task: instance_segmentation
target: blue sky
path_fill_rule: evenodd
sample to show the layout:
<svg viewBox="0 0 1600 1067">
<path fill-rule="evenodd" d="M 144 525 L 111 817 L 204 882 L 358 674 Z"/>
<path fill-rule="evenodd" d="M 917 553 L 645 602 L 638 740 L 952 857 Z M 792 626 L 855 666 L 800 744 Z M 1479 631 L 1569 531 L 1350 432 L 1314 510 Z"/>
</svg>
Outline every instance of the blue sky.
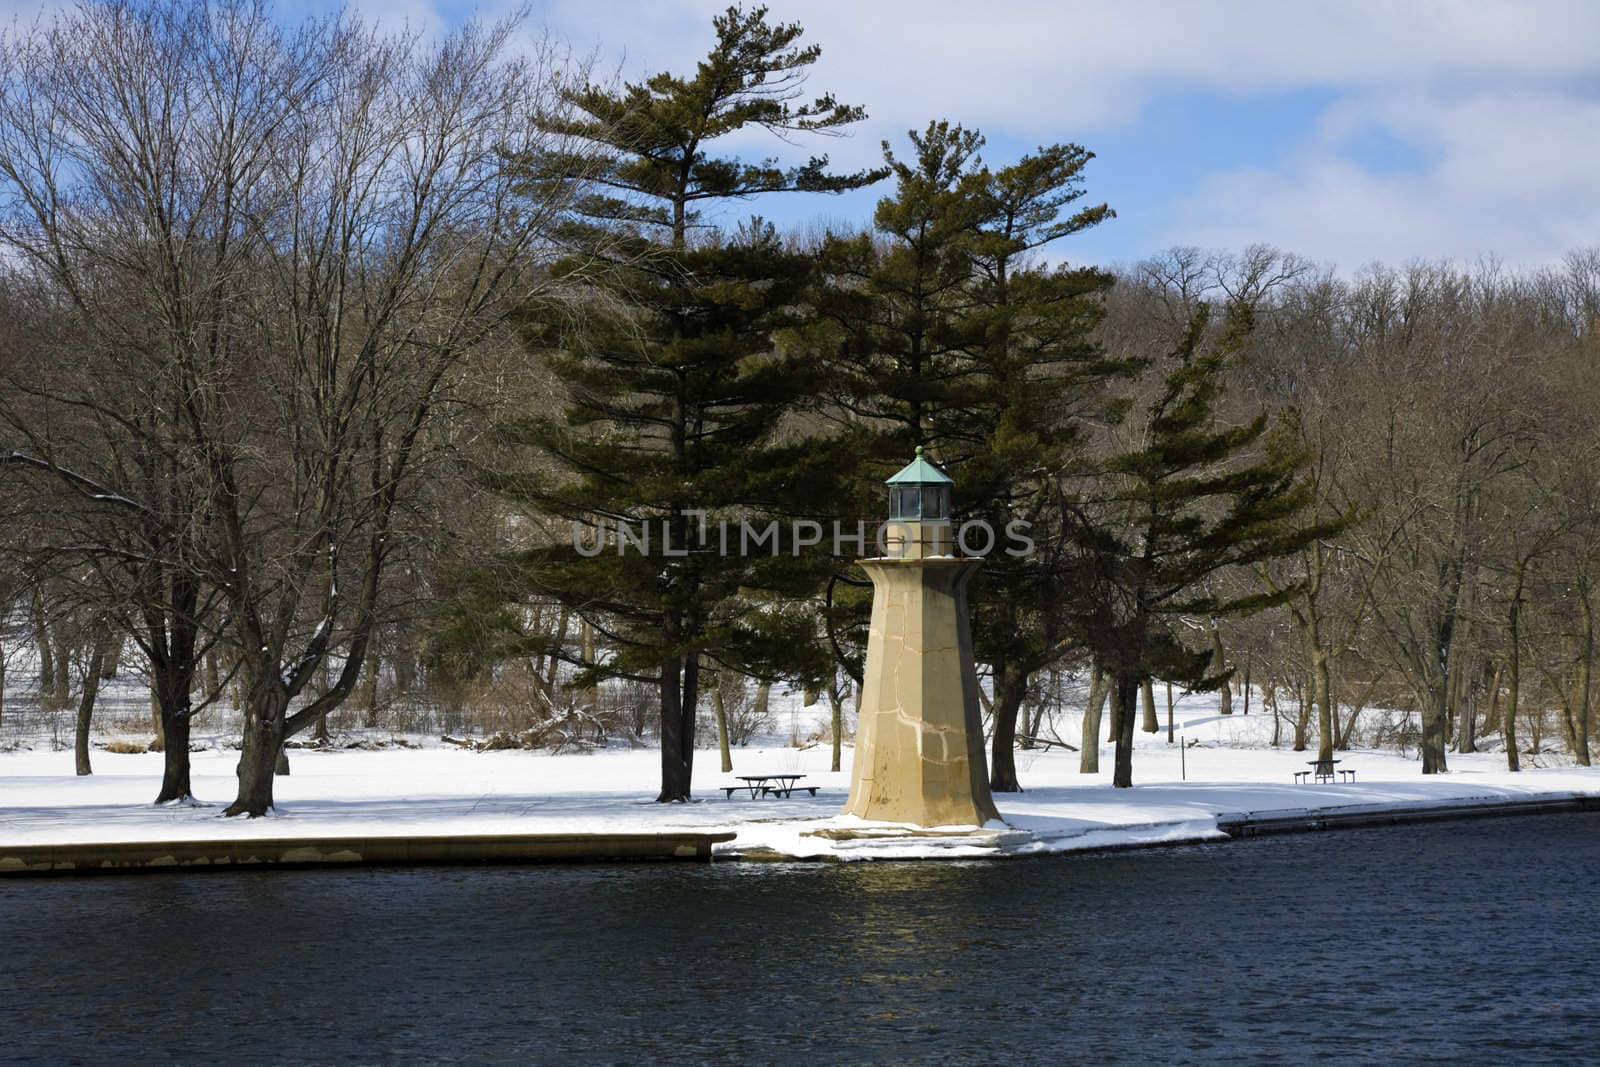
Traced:
<svg viewBox="0 0 1600 1067">
<path fill-rule="evenodd" d="M 823 52 L 809 86 L 866 106 L 871 116 L 850 138 L 787 146 L 771 138 L 739 138 L 729 149 L 748 155 L 829 153 L 843 168 L 874 165 L 883 138 L 902 146 L 906 130 L 945 117 L 986 133 L 985 160 L 1002 165 L 1042 142 L 1074 141 L 1098 154 L 1088 171 L 1089 202 L 1109 201 L 1119 218 L 1061 244 L 1060 257 L 1079 262 L 1128 262 L 1176 244 L 1234 251 L 1260 241 L 1350 272 L 1374 261 L 1496 256 L 1513 265 L 1549 264 L 1572 248 L 1600 245 L 1600 0 L 1101 0 L 768 0 L 773 19 L 800 21 Z M 548 33 L 596 60 L 598 70 L 632 79 L 657 69 L 687 71 L 710 44 L 710 18 L 727 0 L 531 0 L 528 33 Z M 356 0 L 363 13 L 437 33 L 469 16 L 500 16 L 510 0 Z M 746 206 L 786 225 L 868 218 L 881 188 L 838 198 L 792 196 Z M 285 14 L 334 9 L 322 0 L 286 0 Z"/>
<path fill-rule="evenodd" d="M 824 146 L 844 165 L 871 165 L 884 138 L 903 145 L 904 131 L 941 116 L 984 130 L 987 161 L 1001 165 L 1040 143 L 1076 141 L 1098 154 L 1089 169 L 1089 196 L 1112 204 L 1119 218 L 1062 244 L 1061 255 L 1080 262 L 1129 262 L 1177 243 L 1232 250 L 1265 242 L 1350 272 L 1374 261 L 1497 256 L 1514 265 L 1551 263 L 1572 248 L 1600 244 L 1600 1 L 1296 0 L 1213 2 L 857 2 L 772 0 L 772 16 L 801 22 L 824 51 L 810 84 L 866 106 L 872 116 L 850 140 Z M 717 3 L 616 3 L 599 0 L 540 0 L 532 20 L 631 77 L 650 69 L 687 69 L 706 48 Z M 878 191 L 841 198 L 791 198 L 756 208 L 779 221 L 867 218 Z M 783 150 L 772 142 L 749 144 L 750 151 Z"/>
</svg>

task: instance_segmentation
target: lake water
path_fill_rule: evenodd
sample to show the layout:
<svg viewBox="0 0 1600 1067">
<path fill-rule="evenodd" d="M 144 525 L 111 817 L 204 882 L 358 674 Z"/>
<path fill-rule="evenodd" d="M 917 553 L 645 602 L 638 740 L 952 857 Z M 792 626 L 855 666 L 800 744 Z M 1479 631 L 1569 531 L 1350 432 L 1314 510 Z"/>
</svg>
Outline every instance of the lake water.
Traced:
<svg viewBox="0 0 1600 1067">
<path fill-rule="evenodd" d="M 0 1060 L 34 1062 L 483 1060 L 634 1063 L 652 1059 L 753 1063 L 1401 1060 L 1595 1062 L 1600 1036 L 1600 814 L 1566 814 L 1252 839 L 1237 843 L 1100 856 L 980 863 L 548 867 L 276 872 L 0 882 Z"/>
</svg>

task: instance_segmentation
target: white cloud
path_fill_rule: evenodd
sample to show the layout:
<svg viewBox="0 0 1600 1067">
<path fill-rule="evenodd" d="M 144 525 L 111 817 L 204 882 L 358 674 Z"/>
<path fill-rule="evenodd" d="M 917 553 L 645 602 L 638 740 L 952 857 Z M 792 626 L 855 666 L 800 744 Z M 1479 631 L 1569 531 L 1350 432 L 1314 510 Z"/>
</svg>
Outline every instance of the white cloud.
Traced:
<svg viewBox="0 0 1600 1067">
<path fill-rule="evenodd" d="M 1459 96 L 1379 94 L 1337 103 L 1305 150 L 1275 172 L 1251 169 L 1216 174 L 1176 205 L 1170 222 L 1173 242 L 1227 247 L 1263 240 L 1353 269 L 1374 258 L 1394 262 L 1413 258 L 1468 257 L 1492 253 L 1514 263 L 1542 263 L 1600 239 L 1600 101 L 1546 92 L 1481 92 Z M 1422 151 L 1422 167 L 1385 173 L 1362 168 L 1341 152 L 1347 137 L 1376 128 Z"/>
<path fill-rule="evenodd" d="M 901 124 L 935 114 L 958 116 L 965 122 L 1025 132 L 1030 127 L 1091 129 L 1127 120 L 1138 98 L 1160 88 L 1188 86 L 1243 93 L 1312 86 L 1379 86 L 1490 76 L 1545 79 L 1597 73 L 1600 6 L 1587 0 L 1415 2 L 1223 2 L 1038 3 L 1032 2 L 791 0 L 772 4 L 774 18 L 800 20 L 825 53 L 817 78 L 844 95 L 870 101 L 876 117 Z M 554 0 L 542 9 L 551 24 L 578 39 L 625 46 L 639 66 L 682 68 L 705 50 L 711 16 L 726 5 L 712 0 L 667 5 Z"/>
<path fill-rule="evenodd" d="M 826 150 L 841 168 L 876 165 L 881 138 L 895 141 L 937 115 L 1027 142 L 1073 139 L 1094 147 L 1107 131 L 1127 129 L 1157 96 L 1195 92 L 1261 96 L 1311 89 L 1335 98 L 1286 158 L 1267 169 L 1220 169 L 1126 222 L 1155 248 L 1180 241 L 1234 247 L 1263 239 L 1352 269 L 1369 259 L 1497 252 L 1512 261 L 1547 260 L 1600 235 L 1600 1 L 1571 0 L 1121 0 L 769 0 L 773 20 L 799 20 L 824 51 L 811 85 L 867 107 L 872 117 L 849 138 L 802 145 L 800 151 Z M 661 68 L 687 72 L 709 44 L 711 19 L 729 0 L 536 0 L 532 15 L 583 54 L 596 49 L 602 71 L 618 64 L 629 78 Z M 430 31 L 449 24 L 463 8 L 424 0 L 355 0 L 363 12 Z M 1379 166 L 1354 146 L 1373 133 L 1407 148 L 1417 158 L 1410 170 Z M 737 150 L 750 154 L 786 151 L 768 136 L 739 137 Z M 284 17 L 329 8 L 335 0 L 281 0 Z M 493 18 L 521 0 L 479 0 L 477 13 Z M 37 13 L 39 0 L 0 0 L 0 12 Z"/>
<path fill-rule="evenodd" d="M 826 146 L 840 165 L 875 163 L 878 141 L 940 116 L 1026 140 L 1070 138 L 1094 145 L 1095 133 L 1127 125 L 1156 94 L 1194 91 L 1263 95 L 1313 88 L 1337 97 L 1293 154 L 1279 167 L 1216 172 L 1174 198 L 1141 228 L 1159 244 L 1186 242 L 1232 247 L 1263 240 L 1353 268 L 1368 260 L 1496 252 L 1512 261 L 1544 261 L 1600 236 L 1600 4 L 1585 0 L 1507 0 L 1299 2 L 1276 0 L 1120 3 L 976 3 L 969 1 L 774 0 L 773 18 L 800 20 L 824 52 L 813 83 L 868 106 L 872 119 L 854 138 Z M 583 45 L 626 44 L 626 72 L 687 68 L 705 49 L 718 0 L 666 5 L 553 0 L 541 12 L 551 26 Z M 1359 135 L 1375 131 L 1412 150 L 1422 163 L 1412 171 L 1373 166 L 1349 147 Z"/>
</svg>

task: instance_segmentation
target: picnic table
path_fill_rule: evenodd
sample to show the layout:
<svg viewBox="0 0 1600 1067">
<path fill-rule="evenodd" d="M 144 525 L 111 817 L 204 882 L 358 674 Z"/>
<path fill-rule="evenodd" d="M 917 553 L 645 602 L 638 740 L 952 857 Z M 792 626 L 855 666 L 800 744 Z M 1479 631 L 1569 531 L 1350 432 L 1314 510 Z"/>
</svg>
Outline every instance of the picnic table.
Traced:
<svg viewBox="0 0 1600 1067">
<path fill-rule="evenodd" d="M 1311 777 L 1316 783 L 1333 782 L 1336 774 L 1340 776 L 1339 781 L 1354 782 L 1356 773 L 1353 769 L 1336 769 L 1334 765 L 1342 762 L 1337 759 L 1319 760 L 1307 761 L 1312 770 L 1294 772 L 1294 779 L 1297 785 L 1304 782 Z"/>
<path fill-rule="evenodd" d="M 763 775 L 737 776 L 742 784 L 721 786 L 729 800 L 738 790 L 748 790 L 750 799 L 755 799 L 760 796 L 771 795 L 787 798 L 797 789 L 808 791 L 814 797 L 818 787 L 814 785 L 807 786 L 797 784 L 806 776 L 801 774 L 772 774 Z"/>
<path fill-rule="evenodd" d="M 1018 735 L 1017 740 L 1045 750 L 1053 748 L 1059 748 L 1075 752 L 1079 751 L 1078 747 L 1056 739 L 1022 735 Z"/>
</svg>

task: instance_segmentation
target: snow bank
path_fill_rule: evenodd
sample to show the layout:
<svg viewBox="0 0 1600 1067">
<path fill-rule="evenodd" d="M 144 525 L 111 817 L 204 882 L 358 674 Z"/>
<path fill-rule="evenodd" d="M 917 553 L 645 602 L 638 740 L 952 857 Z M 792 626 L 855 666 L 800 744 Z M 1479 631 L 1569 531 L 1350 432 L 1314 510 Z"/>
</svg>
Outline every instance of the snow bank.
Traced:
<svg viewBox="0 0 1600 1067">
<path fill-rule="evenodd" d="M 905 836 L 840 814 L 848 787 L 848 771 L 830 772 L 827 746 L 736 749 L 734 774 L 799 773 L 820 789 L 817 797 L 725 799 L 715 751 L 698 754 L 693 804 L 660 805 L 653 802 L 660 757 L 650 749 L 556 756 L 517 751 L 474 753 L 445 748 L 377 751 L 293 751 L 293 775 L 277 780 L 278 812 L 262 820 L 224 820 L 219 813 L 234 793 L 234 751 L 195 753 L 193 787 L 204 806 L 151 807 L 161 774 L 161 755 L 95 753 L 95 776 L 73 777 L 71 752 L 33 750 L 0 754 L 0 843 L 25 844 L 308 836 L 733 830 L 739 835 L 727 849 L 750 856 L 845 859 L 965 858 L 1216 840 L 1219 815 L 1359 808 L 1377 811 L 1427 804 L 1485 803 L 1600 794 L 1600 769 L 1545 766 L 1510 775 L 1500 754 L 1451 755 L 1451 774 L 1423 777 L 1416 762 L 1392 752 L 1340 752 L 1341 768 L 1356 770 L 1356 783 L 1294 784 L 1292 773 L 1305 767 L 1310 754 L 1263 747 L 1272 725 L 1264 716 L 1216 716 L 1204 704 L 1183 717 L 1180 729 L 1193 744 L 1181 754 L 1160 735 L 1140 735 L 1133 790 L 1110 787 L 1110 750 L 1102 748 L 1100 775 L 1079 775 L 1076 752 L 1018 752 L 1018 770 L 1026 792 L 997 796 L 1005 827 L 952 828 L 930 836 Z"/>
</svg>

